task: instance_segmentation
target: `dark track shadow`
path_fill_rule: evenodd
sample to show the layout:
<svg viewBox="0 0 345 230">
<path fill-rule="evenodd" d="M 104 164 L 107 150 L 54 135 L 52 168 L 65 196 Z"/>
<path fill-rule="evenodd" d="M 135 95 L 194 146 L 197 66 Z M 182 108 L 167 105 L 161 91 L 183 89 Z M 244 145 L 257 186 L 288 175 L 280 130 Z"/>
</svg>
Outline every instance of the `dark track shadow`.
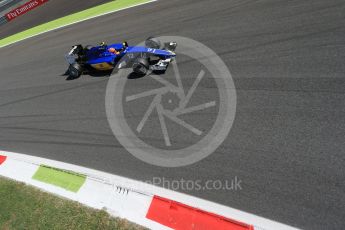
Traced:
<svg viewBox="0 0 345 230">
<path fill-rule="evenodd" d="M 112 74 L 113 70 L 102 71 L 90 70 L 84 74 L 87 75 L 94 77 L 108 77 Z"/>
<path fill-rule="evenodd" d="M 63 76 L 68 76 L 69 74 L 69 70 L 67 69 L 64 74 L 60 75 Z"/>
<path fill-rule="evenodd" d="M 138 79 L 143 77 L 147 75 L 145 74 L 140 74 L 134 72 L 130 73 L 127 77 L 127 79 Z"/>
<path fill-rule="evenodd" d="M 75 79 L 81 78 L 79 77 L 81 76 L 77 77 L 68 76 L 66 79 L 66 81 L 77 80 Z"/>
<path fill-rule="evenodd" d="M 69 70 L 66 70 L 64 74 L 61 74 L 61 76 L 67 76 L 66 81 L 76 80 L 77 79 L 84 75 L 88 75 L 92 77 L 108 77 L 112 74 L 113 70 L 102 71 L 98 71 L 91 69 L 89 69 L 85 71 L 78 77 L 73 77 L 69 76 Z"/>
</svg>

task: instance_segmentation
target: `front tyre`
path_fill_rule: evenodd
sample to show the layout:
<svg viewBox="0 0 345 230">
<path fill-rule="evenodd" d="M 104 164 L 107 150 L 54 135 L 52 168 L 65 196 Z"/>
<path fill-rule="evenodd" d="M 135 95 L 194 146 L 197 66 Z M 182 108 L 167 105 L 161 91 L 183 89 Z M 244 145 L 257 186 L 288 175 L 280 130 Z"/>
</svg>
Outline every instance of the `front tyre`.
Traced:
<svg viewBox="0 0 345 230">
<path fill-rule="evenodd" d="M 149 69 L 149 63 L 148 59 L 142 58 L 138 58 L 134 63 L 132 69 L 133 67 L 133 72 L 134 72 L 141 75 L 146 75 Z"/>
<path fill-rule="evenodd" d="M 154 37 L 150 37 L 148 38 L 147 38 L 145 42 L 145 46 L 148 48 L 156 49 L 160 49 L 161 48 L 161 44 L 160 40 Z"/>
</svg>

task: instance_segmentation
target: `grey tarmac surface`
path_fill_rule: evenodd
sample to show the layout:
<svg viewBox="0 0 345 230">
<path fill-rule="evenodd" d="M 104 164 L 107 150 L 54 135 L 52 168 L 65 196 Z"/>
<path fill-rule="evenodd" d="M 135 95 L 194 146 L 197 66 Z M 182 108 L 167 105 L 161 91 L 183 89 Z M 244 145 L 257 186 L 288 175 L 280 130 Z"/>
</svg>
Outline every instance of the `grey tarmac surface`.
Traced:
<svg viewBox="0 0 345 230">
<path fill-rule="evenodd" d="M 163 177 L 167 180 L 181 179 L 190 180 L 230 180 L 237 176 L 242 182 L 242 191 L 215 190 L 193 191 L 181 191 L 206 199 L 304 229 L 345 229 L 345 89 L 345 27 L 344 0 L 264 0 L 260 1 L 246 0 L 183 0 L 161 1 L 102 17 L 57 30 L 1 49 L 0 56 L 0 145 L 3 150 L 20 152 L 80 165 L 140 180 L 151 180 L 155 177 Z M 103 40 L 107 42 L 127 40 L 131 45 L 141 41 L 150 35 L 174 35 L 190 37 L 210 47 L 221 57 L 231 71 L 237 91 L 237 112 L 233 126 L 226 140 L 212 155 L 193 165 L 177 168 L 165 168 L 149 165 L 135 158 L 122 147 L 112 133 L 106 120 L 104 100 L 108 77 L 84 75 L 78 79 L 69 81 L 63 75 L 67 67 L 62 55 L 75 43 L 95 44 Z M 150 87 L 151 81 L 143 79 L 131 80 L 136 87 Z M 202 123 L 206 118 L 199 114 L 193 114 L 193 120 Z M 187 73 L 194 70 L 185 61 L 180 65 Z M 144 111 L 144 103 L 137 109 Z M 178 129 L 174 135 L 179 136 Z"/>
</svg>

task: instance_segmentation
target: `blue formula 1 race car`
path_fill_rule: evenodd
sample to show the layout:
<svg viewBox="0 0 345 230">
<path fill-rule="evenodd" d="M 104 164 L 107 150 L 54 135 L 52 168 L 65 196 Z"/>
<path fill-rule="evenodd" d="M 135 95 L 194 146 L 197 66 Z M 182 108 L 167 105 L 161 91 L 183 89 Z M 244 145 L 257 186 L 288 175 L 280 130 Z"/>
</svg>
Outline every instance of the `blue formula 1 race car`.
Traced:
<svg viewBox="0 0 345 230">
<path fill-rule="evenodd" d="M 128 46 L 128 42 L 118 43 L 107 45 L 103 43 L 96 47 L 77 45 L 73 46 L 71 50 L 65 57 L 68 63 L 69 63 L 68 74 L 70 78 L 77 78 L 84 72 L 86 72 L 91 69 L 95 69 L 99 71 L 103 71 L 126 68 L 132 68 L 135 73 L 142 75 L 146 75 L 150 71 L 164 73 L 176 55 L 174 52 L 177 46 L 177 42 L 170 42 L 164 43 L 163 48 L 158 38 L 150 37 L 145 42 L 145 46 Z"/>
</svg>

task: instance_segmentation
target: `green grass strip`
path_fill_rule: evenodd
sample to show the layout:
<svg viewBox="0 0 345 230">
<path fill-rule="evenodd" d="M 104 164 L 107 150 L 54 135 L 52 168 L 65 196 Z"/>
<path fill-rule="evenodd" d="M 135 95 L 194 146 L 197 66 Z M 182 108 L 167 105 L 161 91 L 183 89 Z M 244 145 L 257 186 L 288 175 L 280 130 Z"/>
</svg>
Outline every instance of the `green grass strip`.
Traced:
<svg viewBox="0 0 345 230">
<path fill-rule="evenodd" d="M 86 207 L 79 203 L 62 198 L 27 185 L 6 179 L 0 176 L 0 230 L 34 230 L 38 229 L 45 230 L 94 230 L 98 229 L 103 230 L 144 230 L 144 228 L 119 218 L 113 218 L 103 210 L 97 210 Z"/>
<path fill-rule="evenodd" d="M 10 36 L 0 40 L 0 48 L 39 34 L 71 24 L 89 19 L 95 17 L 105 14 L 118 11 L 129 7 L 149 2 L 152 0 L 117 0 L 111 2 L 100 5 L 83 11 L 66 16 L 40 25 L 24 31 Z"/>
<path fill-rule="evenodd" d="M 48 167 L 50 166 L 41 165 L 32 178 L 39 181 L 57 186 L 73 192 L 78 192 L 82 185 L 85 183 L 86 177 L 87 176 L 68 171 L 64 171 L 56 168 Z"/>
</svg>

